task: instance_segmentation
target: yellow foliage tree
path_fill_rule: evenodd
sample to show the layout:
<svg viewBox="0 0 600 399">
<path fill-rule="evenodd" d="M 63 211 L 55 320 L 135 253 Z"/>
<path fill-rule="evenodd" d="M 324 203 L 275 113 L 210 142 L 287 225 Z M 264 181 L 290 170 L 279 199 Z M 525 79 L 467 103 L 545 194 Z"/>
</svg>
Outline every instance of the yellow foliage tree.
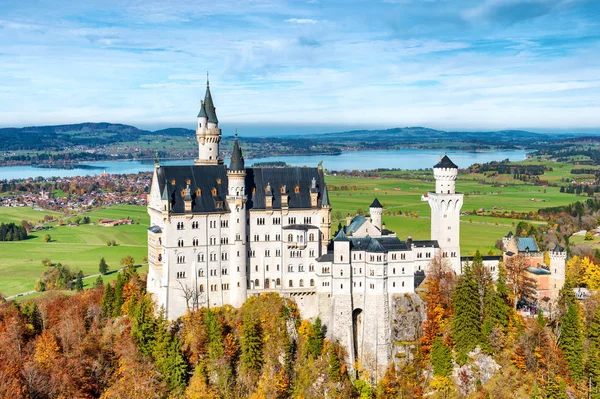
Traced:
<svg viewBox="0 0 600 399">
<path fill-rule="evenodd" d="M 586 256 L 582 261 L 582 267 L 584 270 L 583 283 L 587 285 L 588 288 L 592 290 L 596 290 L 600 288 L 600 266 L 588 258 Z"/>
<path fill-rule="evenodd" d="M 585 271 L 582 260 L 579 256 L 575 256 L 567 262 L 567 266 L 566 275 L 567 279 L 571 281 L 573 285 L 577 286 L 581 286 L 583 283 Z"/>
<path fill-rule="evenodd" d="M 54 361 L 59 354 L 59 347 L 53 335 L 48 330 L 44 330 L 40 336 L 36 340 L 34 356 L 34 361 L 39 368 L 46 370 L 50 369 L 53 365 Z"/>
</svg>

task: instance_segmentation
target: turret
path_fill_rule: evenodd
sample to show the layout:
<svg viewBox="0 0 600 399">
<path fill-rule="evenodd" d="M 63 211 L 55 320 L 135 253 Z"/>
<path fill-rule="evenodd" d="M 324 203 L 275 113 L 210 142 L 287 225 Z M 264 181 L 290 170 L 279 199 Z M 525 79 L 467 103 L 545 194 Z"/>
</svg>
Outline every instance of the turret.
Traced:
<svg viewBox="0 0 600 399">
<path fill-rule="evenodd" d="M 231 259 L 233 259 L 230 284 L 230 303 L 232 306 L 239 307 L 245 302 L 247 296 L 246 245 L 247 224 L 246 223 L 247 214 L 245 186 L 246 173 L 243 155 L 238 141 L 237 131 L 229 167 L 227 171 L 228 183 L 228 194 L 226 198 L 230 209 L 229 224 L 229 241 L 231 243 Z"/>
<path fill-rule="evenodd" d="M 551 273 L 551 280 L 550 284 L 551 292 L 553 299 L 557 299 L 559 295 L 559 292 L 562 288 L 565 282 L 566 274 L 566 259 L 567 253 L 565 249 L 560 246 L 561 245 L 556 244 L 556 246 L 549 252 L 550 262 L 549 268 Z"/>
<path fill-rule="evenodd" d="M 216 114 L 216 109 L 214 105 L 207 75 L 207 86 L 204 101 L 201 101 L 198 116 L 198 124 L 196 130 L 196 135 L 199 146 L 199 155 L 194 164 L 204 164 L 211 165 L 222 164 L 223 160 L 219 158 L 219 143 L 221 139 L 221 130 L 218 126 L 218 120 Z"/>
<path fill-rule="evenodd" d="M 433 168 L 434 173 L 434 177 L 436 181 L 436 193 L 453 194 L 455 193 L 455 182 L 457 177 L 458 171 L 458 166 L 451 161 L 447 155 L 444 156 Z"/>
<path fill-rule="evenodd" d="M 382 227 L 382 221 L 383 207 L 376 197 L 370 207 L 371 223 L 381 231 Z"/>
<path fill-rule="evenodd" d="M 458 173 L 458 167 L 445 155 L 433 168 L 434 175 L 436 182 L 436 188 L 434 193 L 428 193 L 427 197 L 431 210 L 431 239 L 437 241 L 442 253 L 442 257 L 449 260 L 455 273 L 461 273 L 460 254 L 460 212 L 463 202 L 463 195 L 456 192 L 455 185 Z"/>
</svg>

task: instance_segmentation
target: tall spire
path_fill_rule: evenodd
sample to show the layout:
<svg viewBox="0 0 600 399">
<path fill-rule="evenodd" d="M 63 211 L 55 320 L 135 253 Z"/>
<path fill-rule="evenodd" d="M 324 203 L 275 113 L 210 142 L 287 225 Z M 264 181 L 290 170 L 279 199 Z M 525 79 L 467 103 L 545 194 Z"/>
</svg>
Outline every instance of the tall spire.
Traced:
<svg viewBox="0 0 600 399">
<path fill-rule="evenodd" d="M 210 89 L 208 75 L 208 71 L 207 74 L 207 83 L 206 92 L 204 100 L 204 109 L 208 117 L 208 122 L 218 124 L 218 120 L 216 114 L 216 107 L 215 109 Z"/>
<path fill-rule="evenodd" d="M 238 171 L 245 170 L 244 160 L 241 149 L 238 140 L 237 128 L 236 130 L 234 145 L 232 152 L 231 160 L 229 169 L 231 170 Z"/>
</svg>

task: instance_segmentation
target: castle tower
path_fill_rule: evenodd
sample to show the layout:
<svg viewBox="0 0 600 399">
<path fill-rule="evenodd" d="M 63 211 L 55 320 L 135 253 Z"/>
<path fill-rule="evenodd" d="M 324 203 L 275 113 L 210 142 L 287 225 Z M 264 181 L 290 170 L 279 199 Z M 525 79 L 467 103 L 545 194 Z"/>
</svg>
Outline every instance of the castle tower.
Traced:
<svg viewBox="0 0 600 399">
<path fill-rule="evenodd" d="M 550 259 L 550 265 L 548 265 L 550 269 L 551 275 L 551 279 L 550 284 L 552 299 L 558 299 L 560 289 L 564 286 L 566 275 L 566 258 L 567 254 L 566 250 L 557 244 L 549 253 Z"/>
<path fill-rule="evenodd" d="M 223 164 L 223 160 L 219 158 L 219 143 L 221 139 L 221 130 L 218 126 L 218 121 L 209 86 L 208 75 L 207 76 L 207 86 L 204 101 L 201 101 L 200 108 L 197 118 L 198 122 L 196 130 L 196 135 L 199 146 L 199 155 L 195 162 L 196 165 L 212 165 Z"/>
<path fill-rule="evenodd" d="M 463 195 L 455 192 L 455 184 L 458 172 L 458 167 L 445 155 L 439 163 L 433 167 L 434 177 L 436 181 L 436 186 L 435 193 L 428 193 L 428 201 L 431 208 L 431 240 L 437 240 L 443 257 L 449 260 L 455 273 L 461 273 L 460 252 L 460 212 L 463 202 Z"/>
<path fill-rule="evenodd" d="M 331 207 L 328 195 L 327 188 L 325 184 L 322 191 L 321 206 L 320 214 L 321 212 L 321 223 L 320 227 L 321 237 L 321 253 L 327 253 L 327 246 L 330 238 L 331 232 Z"/>
<path fill-rule="evenodd" d="M 228 181 L 228 194 L 226 198 L 230 210 L 229 231 L 230 233 L 229 242 L 233 243 L 231 255 L 232 263 L 230 277 L 230 304 L 235 307 L 240 307 L 245 301 L 247 297 L 246 250 L 246 237 L 247 227 L 246 223 L 247 209 L 246 207 L 247 197 L 245 193 L 245 181 L 246 173 L 243 155 L 238 142 L 237 131 L 232 153 L 230 165 L 227 171 Z"/>
<path fill-rule="evenodd" d="M 383 208 L 381 204 L 376 197 L 373 202 L 370 206 L 370 210 L 371 220 L 372 224 L 376 227 L 381 231 L 382 227 L 382 220 Z"/>
</svg>

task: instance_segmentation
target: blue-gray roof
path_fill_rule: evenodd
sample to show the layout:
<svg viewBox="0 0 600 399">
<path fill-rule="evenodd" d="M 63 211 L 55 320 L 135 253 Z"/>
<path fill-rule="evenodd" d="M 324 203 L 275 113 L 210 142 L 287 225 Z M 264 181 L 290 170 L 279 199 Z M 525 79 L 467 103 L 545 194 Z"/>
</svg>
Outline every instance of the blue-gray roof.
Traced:
<svg viewBox="0 0 600 399">
<path fill-rule="evenodd" d="M 523 237 L 518 239 L 517 246 L 519 252 L 537 252 L 538 248 L 534 238 L 530 237 Z"/>
<path fill-rule="evenodd" d="M 529 272 L 536 275 L 549 275 L 552 273 L 548 270 L 543 268 L 533 267 L 528 267 L 527 270 Z"/>
<path fill-rule="evenodd" d="M 440 160 L 440 162 L 435 165 L 434 164 L 434 168 L 447 168 L 458 169 L 458 166 L 452 162 L 448 156 L 447 155 L 443 155 L 445 156 Z"/>
<path fill-rule="evenodd" d="M 359 229 L 366 221 L 366 218 L 362 216 L 359 215 L 354 217 L 349 225 L 345 227 L 345 232 L 350 235 L 355 231 Z"/>
</svg>

